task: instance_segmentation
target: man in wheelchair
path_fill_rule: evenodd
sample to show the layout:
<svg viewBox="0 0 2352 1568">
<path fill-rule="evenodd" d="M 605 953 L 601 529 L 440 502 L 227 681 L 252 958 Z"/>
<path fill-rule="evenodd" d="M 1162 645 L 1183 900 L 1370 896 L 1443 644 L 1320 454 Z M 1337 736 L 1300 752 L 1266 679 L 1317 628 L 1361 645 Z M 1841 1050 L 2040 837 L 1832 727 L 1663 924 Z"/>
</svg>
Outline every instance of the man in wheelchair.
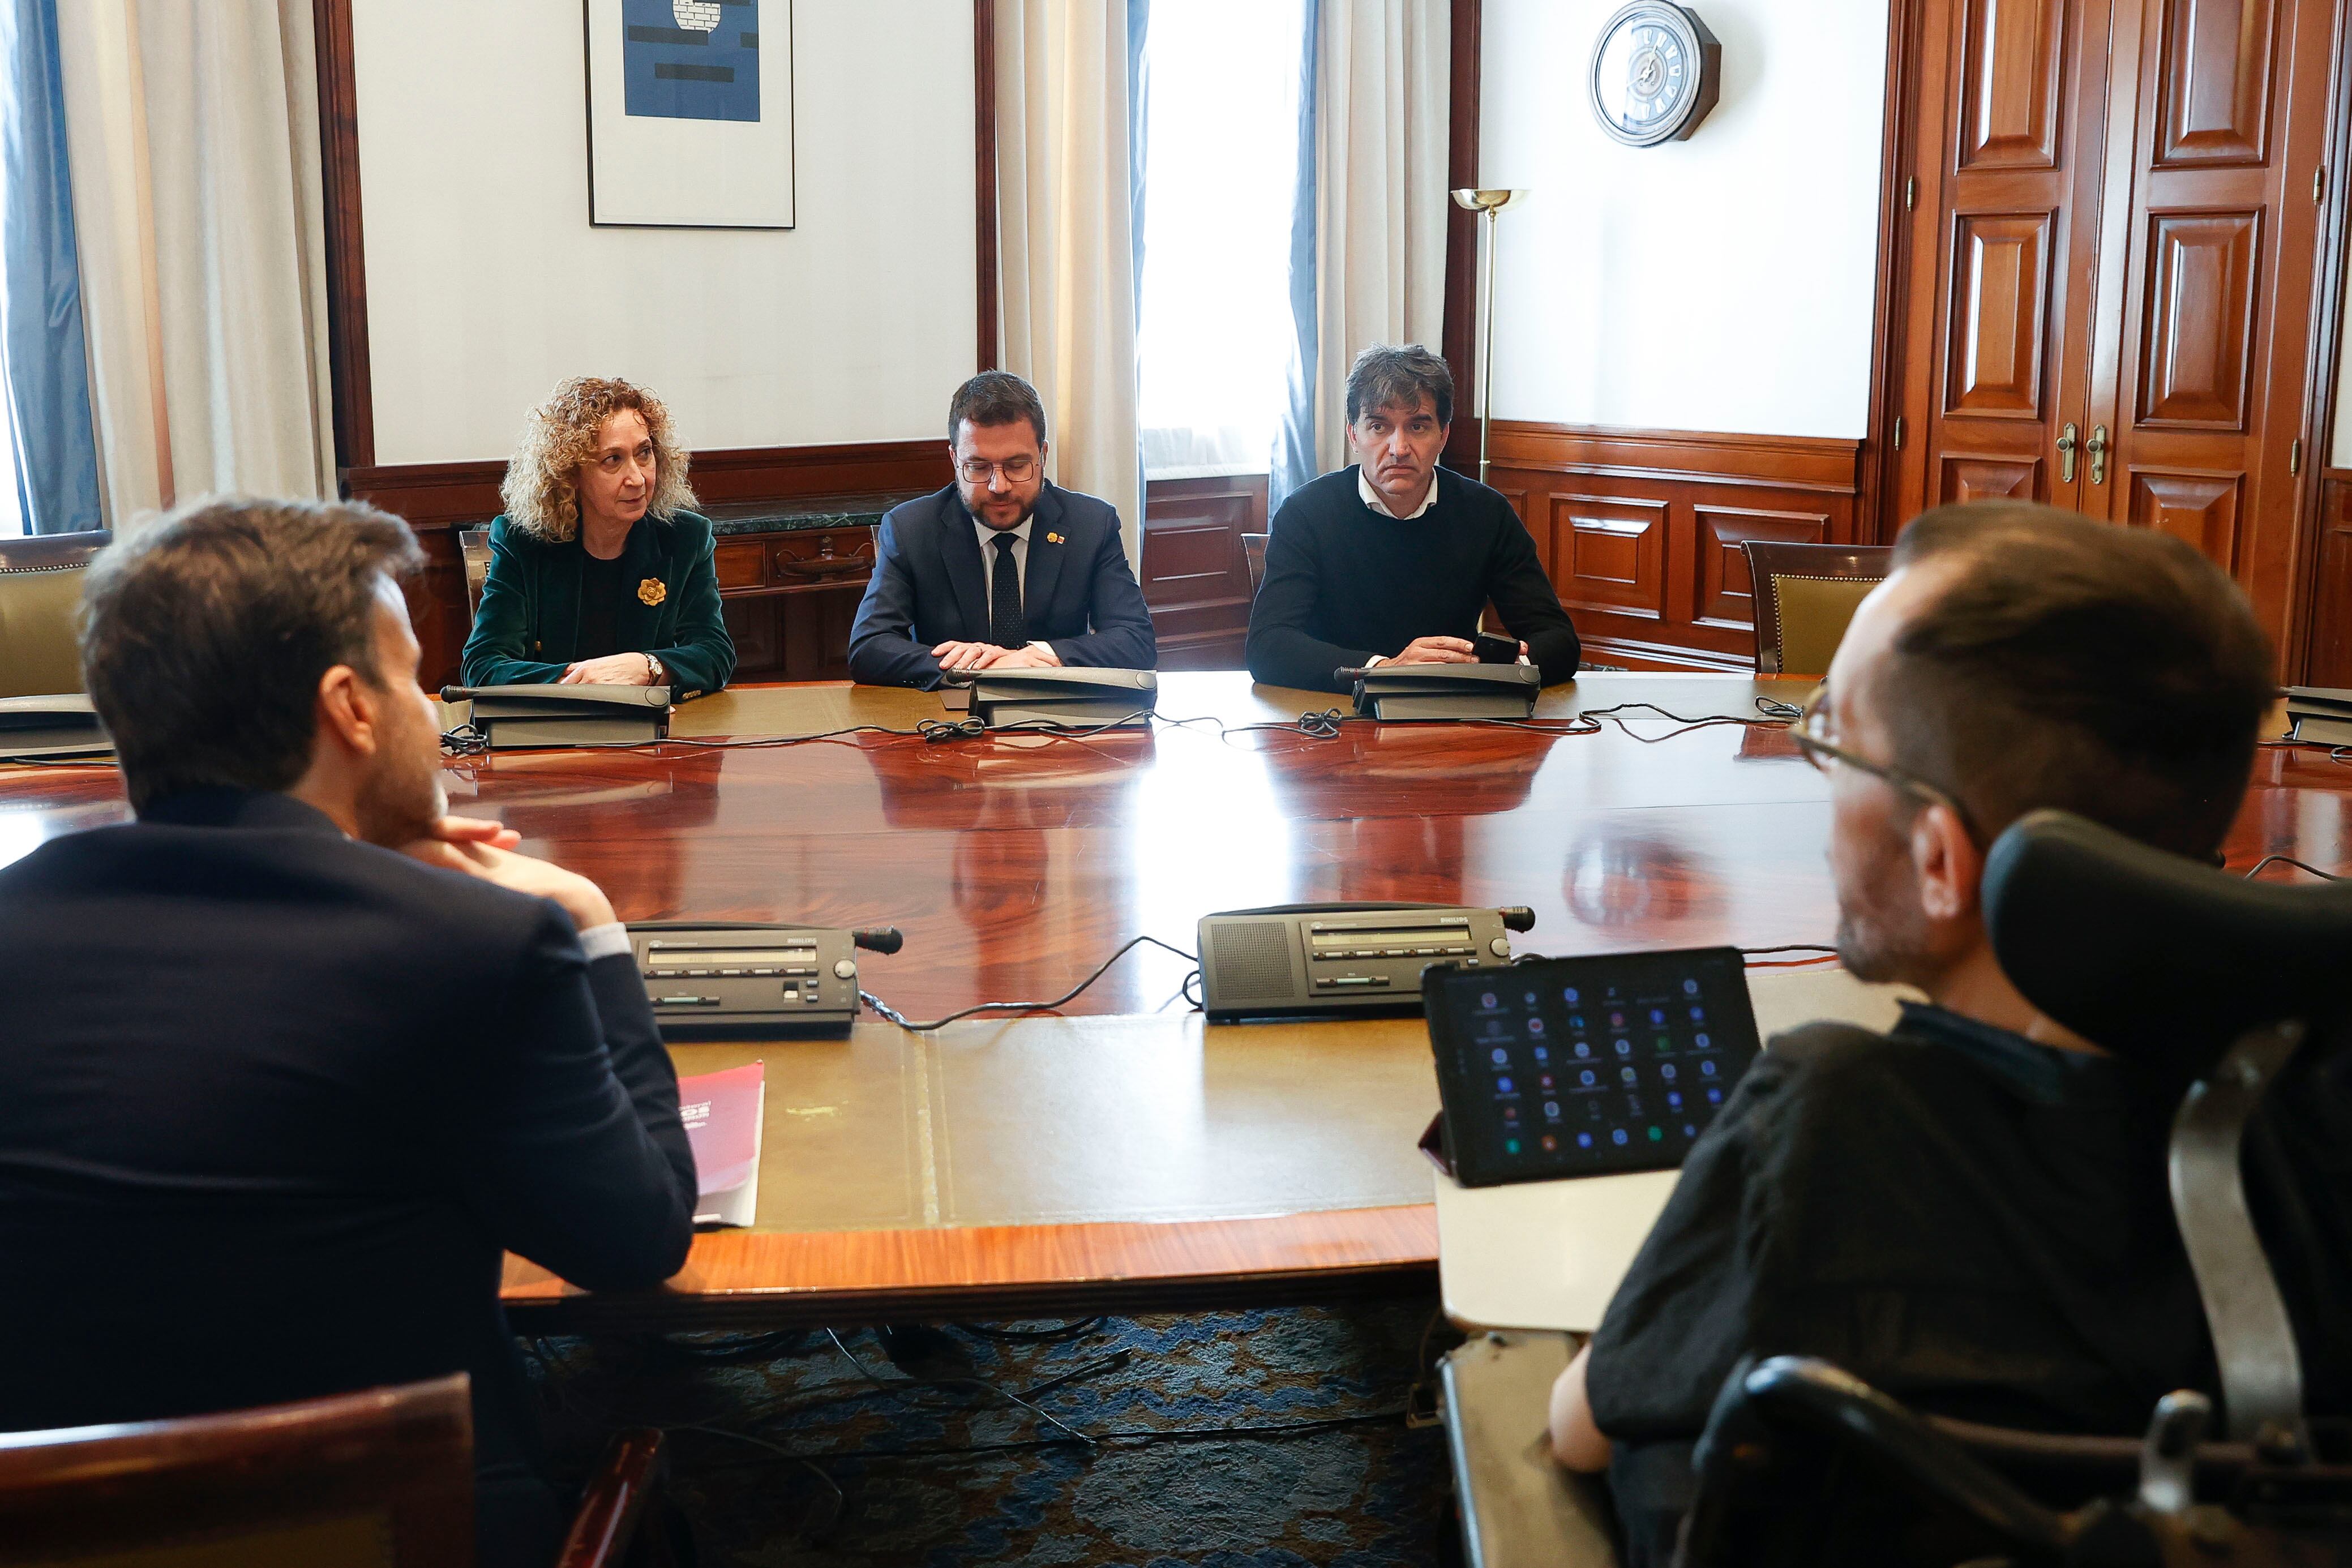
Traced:
<svg viewBox="0 0 2352 1568">
<path fill-rule="evenodd" d="M 2275 697 L 2271 652 L 2230 577 L 2179 540 L 2037 506 L 1994 504 L 1932 510 L 1901 536 L 1892 574 L 1862 605 L 1795 738 L 1830 781 L 1839 955 L 1854 974 L 1924 992 L 1888 1035 L 1821 1023 L 1777 1037 L 1689 1156 L 1672 1198 L 1592 1338 L 1553 1390 L 1550 1439 L 1560 1463 L 1608 1474 L 1627 1563 L 1665 1563 L 1698 1489 L 1692 1454 L 1718 1401 L 1743 1403 L 1764 1357 L 1816 1357 L 1915 1412 L 2033 1434 L 2137 1436 L 2167 1394 L 2192 1389 L 2235 1405 L 2229 1436 L 2244 1440 L 2256 1399 L 2217 1357 L 2208 1259 L 2193 1264 L 2168 1186 L 2168 1143 L 2185 1095 L 2242 1025 L 2266 1024 L 2254 968 L 2218 976 L 2147 966 L 2183 930 L 2153 922 L 2153 901 L 2089 900 L 2084 879 L 2043 878 L 2006 934 L 1987 915 L 1989 851 L 2021 817 L 2053 807 L 2162 852 L 2152 876 L 2221 880 L 2219 850 L 2244 797 L 2262 721 Z M 2218 1185 L 2228 1186 L 2242 1124 L 2244 1196 L 2300 1354 L 2303 1411 L 2352 1415 L 2352 1051 L 2308 1048 L 2293 1058 L 2228 1143 Z M 2352 994 L 2352 948 L 2330 980 L 2321 961 L 2277 970 L 2276 985 L 2332 986 L 2331 1029 Z M 2108 928 L 2105 993 L 2049 1000 L 2090 983 L 2067 951 Z M 1739 1464 L 1739 1431 L 1718 1430 L 1701 1457 L 1710 1479 Z M 2214 1043 L 2200 1056 L 2187 1020 L 2210 1013 Z M 1842 1419 L 1867 1424 L 1859 1394 Z M 2292 1447 L 2295 1421 L 2267 1436 Z"/>
</svg>

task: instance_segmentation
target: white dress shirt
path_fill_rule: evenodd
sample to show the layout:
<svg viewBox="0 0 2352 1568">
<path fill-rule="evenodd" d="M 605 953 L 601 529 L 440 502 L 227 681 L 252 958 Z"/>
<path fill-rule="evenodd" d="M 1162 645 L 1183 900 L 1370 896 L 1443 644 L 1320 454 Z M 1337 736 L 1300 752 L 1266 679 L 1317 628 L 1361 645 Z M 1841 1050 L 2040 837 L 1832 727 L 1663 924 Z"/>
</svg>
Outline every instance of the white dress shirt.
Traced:
<svg viewBox="0 0 2352 1568">
<path fill-rule="evenodd" d="M 975 518 L 972 522 L 980 543 L 985 575 L 992 593 L 997 552 L 993 540 L 1009 533 L 1015 541 L 1011 551 L 1016 568 L 1016 576 L 1021 584 L 1023 602 L 1025 607 L 1026 566 L 1030 535 L 1034 521 L 1034 513 L 1011 529 L 1000 531 Z"/>
<path fill-rule="evenodd" d="M 1392 518 L 1398 517 L 1389 507 L 1385 498 L 1371 486 L 1363 467 L 1359 464 L 1359 490 L 1360 498 L 1368 508 Z M 1434 505 L 1437 499 L 1440 481 L 1438 470 L 1433 470 L 1429 485 L 1423 500 L 1412 512 L 1397 520 L 1409 521 L 1420 518 Z M 1368 660 L 1365 668 L 1370 668 L 1387 662 L 1387 657 L 1375 655 Z"/>
<path fill-rule="evenodd" d="M 1360 498 L 1368 508 L 1401 521 L 1412 521 L 1423 515 L 1435 504 L 1441 481 L 1438 470 L 1433 470 L 1429 485 L 1423 500 L 1412 511 L 1401 517 L 1392 511 L 1385 499 L 1370 483 L 1363 467 L 1359 465 L 1359 490 Z"/>
<path fill-rule="evenodd" d="M 995 567 L 998 552 L 993 542 L 996 538 L 1008 534 L 1015 540 L 1011 549 L 1024 609 L 1026 605 L 1026 567 L 1031 531 L 1034 521 L 1033 513 L 1010 530 L 996 530 L 976 517 L 972 521 L 981 548 L 984 572 L 984 582 L 992 597 Z M 1050 649 L 1050 644 L 1033 638 L 1027 645 L 1030 648 Z"/>
</svg>

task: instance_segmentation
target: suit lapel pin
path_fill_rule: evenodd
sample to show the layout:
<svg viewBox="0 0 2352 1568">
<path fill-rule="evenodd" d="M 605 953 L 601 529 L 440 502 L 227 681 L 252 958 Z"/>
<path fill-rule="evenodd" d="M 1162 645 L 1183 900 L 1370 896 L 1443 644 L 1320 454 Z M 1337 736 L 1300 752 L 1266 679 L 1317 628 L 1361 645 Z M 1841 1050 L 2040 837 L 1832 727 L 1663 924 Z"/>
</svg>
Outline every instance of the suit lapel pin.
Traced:
<svg viewBox="0 0 2352 1568">
<path fill-rule="evenodd" d="M 659 578 L 648 578 L 642 581 L 637 589 L 637 596 L 642 604 L 647 606 L 657 606 L 665 602 L 667 595 L 666 585 Z"/>
<path fill-rule="evenodd" d="M 1045 542 L 1052 544 L 1060 544 L 1065 542 L 1064 537 L 1058 533 L 1050 531 L 1045 534 Z"/>
</svg>

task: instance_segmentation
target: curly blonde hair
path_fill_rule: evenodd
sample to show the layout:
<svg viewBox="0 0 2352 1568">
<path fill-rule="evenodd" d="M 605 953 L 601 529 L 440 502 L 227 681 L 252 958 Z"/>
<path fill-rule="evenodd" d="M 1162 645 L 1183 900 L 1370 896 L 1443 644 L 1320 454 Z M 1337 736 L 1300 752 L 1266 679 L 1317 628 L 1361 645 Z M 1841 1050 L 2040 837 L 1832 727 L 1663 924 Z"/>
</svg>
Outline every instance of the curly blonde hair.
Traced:
<svg viewBox="0 0 2352 1568">
<path fill-rule="evenodd" d="M 527 533 L 552 543 L 573 539 L 579 527 L 578 473 L 595 456 L 600 426 L 618 411 L 635 410 L 645 421 L 656 451 L 656 487 L 648 506 L 648 514 L 662 520 L 698 504 L 688 479 L 689 454 L 677 442 L 667 406 L 651 392 L 621 380 L 583 376 L 565 380 L 531 415 L 502 482 L 501 496 L 508 521 Z"/>
</svg>

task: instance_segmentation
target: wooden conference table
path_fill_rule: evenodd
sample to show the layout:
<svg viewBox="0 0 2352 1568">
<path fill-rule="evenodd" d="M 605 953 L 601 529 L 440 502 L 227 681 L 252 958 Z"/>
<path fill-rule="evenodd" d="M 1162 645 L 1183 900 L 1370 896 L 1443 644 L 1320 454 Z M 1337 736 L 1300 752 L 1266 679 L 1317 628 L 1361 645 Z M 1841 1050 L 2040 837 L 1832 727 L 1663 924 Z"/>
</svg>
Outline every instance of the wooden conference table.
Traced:
<svg viewBox="0 0 2352 1568">
<path fill-rule="evenodd" d="M 501 817 L 538 853 L 593 876 L 625 919 L 769 920 L 844 927 L 897 924 L 908 940 L 898 956 L 863 955 L 863 986 L 919 1021 L 984 1001 L 1057 997 L 1138 934 L 1191 951 L 1202 913 L 1265 904 L 1365 899 L 1534 907 L 1523 953 L 1829 942 L 1835 915 L 1825 864 L 1827 785 L 1778 728 L 1690 727 L 1634 709 L 1581 736 L 1486 725 L 1346 725 L 1330 740 L 1301 734 L 1294 721 L 1337 699 L 1254 686 L 1237 672 L 1163 674 L 1159 724 L 1151 733 L 924 740 L 870 731 L 799 744 L 509 753 L 448 763 L 453 809 Z M 1190 962 L 1149 946 L 1126 956 L 1057 1018 L 980 1018 L 919 1036 L 875 1020 L 845 1039 L 674 1047 L 684 1073 L 763 1059 L 769 1086 L 758 1225 L 699 1237 L 687 1269 L 662 1293 L 589 1297 L 510 1259 L 505 1294 L 520 1328 L 740 1326 L 1195 1306 L 1429 1286 L 1437 1251 L 1429 1170 L 1412 1145 L 1436 1099 L 1419 1020 L 1206 1027 L 1182 994 Z M 2265 749 L 2228 850 L 2234 868 L 2283 853 L 2336 871 L 2352 864 L 2352 770 L 2315 749 Z M 819 684 L 734 689 L 677 710 L 679 738 L 785 736 L 953 717 L 937 694 Z M 1678 716 L 1757 718 L 1759 696 L 1800 700 L 1808 685 L 1735 677 L 1593 673 L 1544 694 L 1539 719 L 1652 702 Z M 111 770 L 0 770 L 0 864 L 54 835 L 128 816 Z"/>
</svg>

